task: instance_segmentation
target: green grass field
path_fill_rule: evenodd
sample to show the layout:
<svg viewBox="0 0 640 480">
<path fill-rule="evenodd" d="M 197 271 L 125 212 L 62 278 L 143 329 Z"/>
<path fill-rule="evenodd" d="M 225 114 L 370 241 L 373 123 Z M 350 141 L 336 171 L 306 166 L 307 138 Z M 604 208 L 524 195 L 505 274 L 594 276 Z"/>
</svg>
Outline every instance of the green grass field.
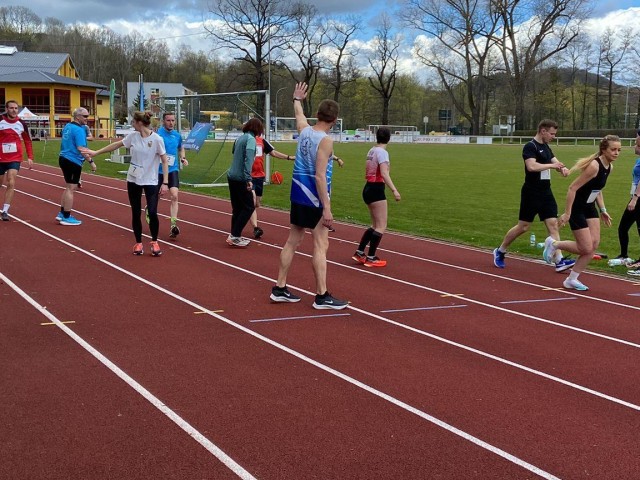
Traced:
<svg viewBox="0 0 640 480">
<path fill-rule="evenodd" d="M 388 148 L 391 159 L 391 175 L 402 196 L 402 202 L 395 203 L 389 193 L 389 229 L 396 231 L 488 248 L 497 246 L 508 229 L 517 222 L 520 190 L 524 177 L 521 145 L 438 145 L 390 144 Z M 371 144 L 336 143 L 334 148 L 337 155 L 346 160 L 343 168 L 334 167 L 332 202 L 334 217 L 339 220 L 360 224 L 369 223 L 368 211 L 360 196 L 364 182 L 364 160 Z M 605 201 L 614 223 L 611 229 L 603 227 L 600 251 L 615 257 L 618 253 L 617 223 L 628 200 L 632 168 L 635 160 L 632 147 L 625 147 L 604 190 Z M 199 153 L 187 152 L 190 164 L 181 176 L 182 180 L 195 178 L 206 171 L 209 179 L 222 175 L 231 160 L 231 143 L 207 143 Z M 263 200 L 265 206 L 288 209 L 290 182 L 293 162 L 272 158 L 274 167 L 284 175 L 283 185 L 266 185 Z M 555 155 L 569 167 L 578 159 L 595 152 L 594 146 L 559 146 L 553 147 Z M 59 141 L 34 142 L 36 162 L 58 165 Z M 577 174 L 564 178 L 553 172 L 552 185 L 561 213 L 563 210 L 567 187 Z M 97 158 L 99 174 L 124 178 L 118 171 L 125 170 L 127 166 L 105 162 L 108 154 Z M 538 256 L 542 253 L 530 246 L 528 234 L 515 241 L 510 252 Z M 640 243 L 633 228 L 630 234 L 630 256 L 640 259 Z M 200 192 L 228 199 L 228 189 L 221 187 L 195 189 Z M 295 153 L 295 143 L 280 142 L 273 145 L 286 155 Z M 536 221 L 531 229 L 541 243 L 546 235 L 543 223 Z M 97 150 L 106 143 L 96 141 L 89 146 Z M 563 238 L 572 238 L 567 226 L 562 231 Z M 216 156 L 214 167 L 209 167 Z M 185 186 L 182 190 L 194 190 Z"/>
</svg>

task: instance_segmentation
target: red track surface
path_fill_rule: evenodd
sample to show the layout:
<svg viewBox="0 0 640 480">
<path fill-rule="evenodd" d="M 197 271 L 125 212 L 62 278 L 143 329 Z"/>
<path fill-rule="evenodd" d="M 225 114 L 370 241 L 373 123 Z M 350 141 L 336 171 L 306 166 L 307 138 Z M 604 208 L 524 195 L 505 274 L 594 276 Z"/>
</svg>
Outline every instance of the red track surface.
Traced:
<svg viewBox="0 0 640 480">
<path fill-rule="evenodd" d="M 267 479 L 413 479 L 640 478 L 640 380 L 637 366 L 640 362 L 640 288 L 631 281 L 584 273 L 585 294 L 561 289 L 562 276 L 540 262 L 508 257 L 505 271 L 493 267 L 490 252 L 405 236 L 385 234 L 381 254 L 390 262 L 385 269 L 367 269 L 349 260 L 363 229 L 340 224 L 330 240 L 328 278 L 331 291 L 353 303 L 341 312 L 312 310 L 313 279 L 307 239 L 290 270 L 289 287 L 304 298 L 299 304 L 270 304 L 268 296 L 277 272 L 279 250 L 288 235 L 288 213 L 262 209 L 259 216 L 266 235 L 245 250 L 232 250 L 225 244 L 231 207 L 224 201 L 181 192 L 182 233 L 176 242 L 167 239 L 168 221 L 161 217 L 162 258 L 130 255 L 133 239 L 124 182 L 88 175 L 73 205 L 84 225 L 74 228 L 55 224 L 63 183 L 57 169 L 38 165 L 34 171 L 21 170 L 10 222 L 0 222 L 0 316 L 0 479 L 217 479 L 241 477 Z M 168 214 L 168 202 L 163 199 L 159 212 Z"/>
</svg>

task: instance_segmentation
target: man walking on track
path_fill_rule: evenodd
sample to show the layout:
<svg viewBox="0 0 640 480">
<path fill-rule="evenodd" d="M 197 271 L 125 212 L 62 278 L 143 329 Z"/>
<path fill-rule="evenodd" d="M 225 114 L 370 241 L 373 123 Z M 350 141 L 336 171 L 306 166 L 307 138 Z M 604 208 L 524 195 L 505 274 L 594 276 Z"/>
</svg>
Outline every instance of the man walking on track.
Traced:
<svg viewBox="0 0 640 480">
<path fill-rule="evenodd" d="M 71 215 L 74 196 L 74 192 L 78 189 L 81 177 L 83 163 L 85 159 L 85 155 L 79 150 L 87 148 L 87 137 L 85 128 L 87 124 L 89 113 L 87 109 L 81 107 L 74 109 L 73 116 L 73 121 L 67 124 L 62 131 L 61 149 L 59 159 L 59 165 L 63 174 L 66 186 L 62 196 L 60 210 L 55 219 L 62 225 L 71 226 L 76 226 L 81 225 L 82 221 L 77 219 Z M 96 165 L 93 159 L 89 158 L 92 170 L 96 172 Z"/>
<path fill-rule="evenodd" d="M 15 101 L 11 100 L 6 102 L 6 112 L 0 116 L 0 186 L 5 185 L 6 189 L 3 207 L 0 213 L 0 217 L 2 221 L 9 221 L 9 210 L 15 191 L 15 182 L 23 157 L 22 141 L 24 141 L 27 155 L 29 169 L 31 169 L 33 164 L 33 148 L 27 125 L 18 116 L 19 104 Z"/>
<path fill-rule="evenodd" d="M 543 120 L 539 123 L 536 136 L 523 147 L 523 155 L 525 174 L 525 181 L 521 190 L 521 197 L 518 223 L 507 232 L 500 246 L 493 251 L 494 265 L 499 268 L 505 268 L 505 257 L 507 249 L 514 240 L 528 231 L 536 215 L 543 221 L 549 235 L 556 240 L 560 239 L 559 235 L 557 217 L 558 212 L 557 204 L 551 189 L 550 173 L 553 168 L 565 177 L 569 174 L 569 170 L 556 158 L 549 146 L 550 142 L 555 138 L 558 126 L 554 120 Z M 559 250 L 553 260 L 557 273 L 570 269 L 576 261 L 563 258 Z"/>
<path fill-rule="evenodd" d="M 323 100 L 320 104 L 316 115 L 318 122 L 313 126 L 309 126 L 301 103 L 307 96 L 307 83 L 301 82 L 296 85 L 293 97 L 295 117 L 299 135 L 291 187 L 290 233 L 281 253 L 277 284 L 272 289 L 270 299 L 274 302 L 299 302 L 300 298 L 290 293 L 286 285 L 287 274 L 296 251 L 303 239 L 307 228 L 311 230 L 313 242 L 312 264 L 316 282 L 316 294 L 313 307 L 317 309 L 345 309 L 349 303 L 335 298 L 327 291 L 326 278 L 326 255 L 328 247 L 328 234 L 333 222 L 330 200 L 332 169 L 333 141 L 328 133 L 338 120 L 339 106 L 334 100 Z"/>
<path fill-rule="evenodd" d="M 170 238 L 175 238 L 180 234 L 180 230 L 177 224 L 178 215 L 179 175 L 180 165 L 188 166 L 180 133 L 175 130 L 175 114 L 171 112 L 165 112 L 163 115 L 163 126 L 156 131 L 164 140 L 166 152 L 168 158 L 169 174 L 169 188 L 171 204 L 170 205 Z M 163 182 L 163 176 L 162 165 L 160 165 L 158 182 L 159 188 Z"/>
</svg>

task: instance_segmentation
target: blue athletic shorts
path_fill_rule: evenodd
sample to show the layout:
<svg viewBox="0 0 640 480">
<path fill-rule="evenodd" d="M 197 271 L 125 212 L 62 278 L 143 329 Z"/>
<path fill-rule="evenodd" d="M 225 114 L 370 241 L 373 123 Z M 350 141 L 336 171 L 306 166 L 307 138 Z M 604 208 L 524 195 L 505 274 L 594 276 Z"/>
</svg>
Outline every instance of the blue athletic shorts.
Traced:
<svg viewBox="0 0 640 480">
<path fill-rule="evenodd" d="M 19 171 L 21 163 L 22 162 L 0 162 L 0 176 L 3 175 L 9 170 L 13 169 Z"/>
</svg>

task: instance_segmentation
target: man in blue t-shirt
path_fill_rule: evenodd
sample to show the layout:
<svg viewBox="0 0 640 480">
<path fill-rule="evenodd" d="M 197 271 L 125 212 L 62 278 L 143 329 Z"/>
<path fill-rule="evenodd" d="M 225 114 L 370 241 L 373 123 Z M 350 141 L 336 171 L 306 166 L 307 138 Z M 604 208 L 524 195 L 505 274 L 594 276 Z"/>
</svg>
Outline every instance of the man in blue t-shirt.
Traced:
<svg viewBox="0 0 640 480">
<path fill-rule="evenodd" d="M 85 156 L 81 153 L 80 148 L 87 148 L 87 139 L 85 127 L 88 123 L 89 113 L 87 109 L 80 107 L 73 110 L 73 121 L 67 124 L 62 131 L 61 151 L 59 157 L 59 164 L 65 180 L 66 187 L 62 195 L 60 211 L 56 217 L 56 221 L 65 226 L 79 226 L 82 222 L 71 215 L 74 192 L 77 190 L 80 179 Z M 97 168 L 93 160 L 89 158 L 89 162 L 94 173 Z"/>
<path fill-rule="evenodd" d="M 163 138 L 168 159 L 169 174 L 168 181 L 171 202 L 170 209 L 170 238 L 176 238 L 180 231 L 177 224 L 178 214 L 179 172 L 181 165 L 185 166 L 188 165 L 180 133 L 175 130 L 175 125 L 176 121 L 175 114 L 171 112 L 165 112 L 163 115 L 163 126 L 158 129 L 157 133 Z M 160 187 L 163 181 L 162 164 L 159 170 L 158 186 Z"/>
</svg>

